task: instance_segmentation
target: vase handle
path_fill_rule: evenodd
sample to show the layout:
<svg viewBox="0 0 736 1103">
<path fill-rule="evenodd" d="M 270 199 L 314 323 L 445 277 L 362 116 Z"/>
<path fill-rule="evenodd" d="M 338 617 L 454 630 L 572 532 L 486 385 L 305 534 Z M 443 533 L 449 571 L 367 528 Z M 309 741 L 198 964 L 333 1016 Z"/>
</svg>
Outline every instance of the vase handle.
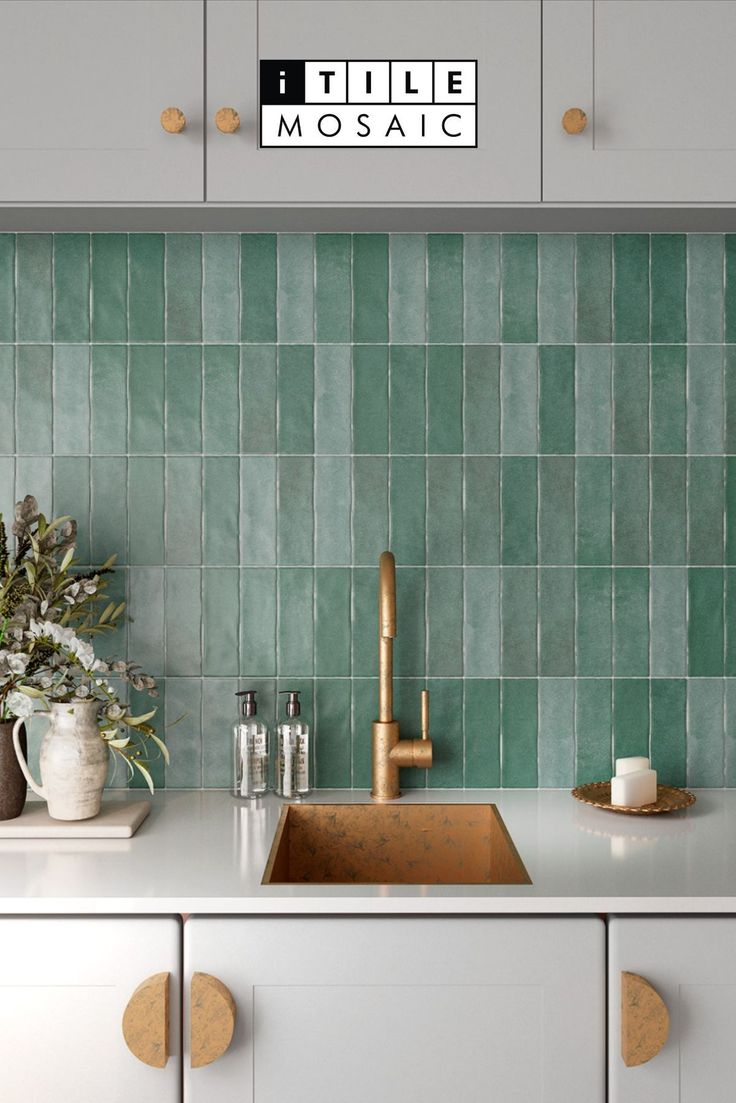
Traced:
<svg viewBox="0 0 736 1103">
<path fill-rule="evenodd" d="M 12 736 L 16 756 L 22 772 L 28 784 L 34 793 L 43 799 L 47 801 L 47 791 L 41 786 L 36 784 L 30 772 L 27 762 L 20 745 L 20 729 L 24 723 L 24 719 L 21 717 L 16 720 L 13 727 Z M 49 714 L 39 713 L 36 715 L 47 715 Z"/>
</svg>

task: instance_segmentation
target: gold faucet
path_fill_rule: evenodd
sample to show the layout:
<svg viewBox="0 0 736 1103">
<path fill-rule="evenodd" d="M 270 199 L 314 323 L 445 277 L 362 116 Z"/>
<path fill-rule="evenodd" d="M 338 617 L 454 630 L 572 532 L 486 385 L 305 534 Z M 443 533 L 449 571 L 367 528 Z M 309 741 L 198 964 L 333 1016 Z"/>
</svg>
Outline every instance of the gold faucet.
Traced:
<svg viewBox="0 0 736 1103">
<path fill-rule="evenodd" d="M 379 719 L 372 724 L 372 799 L 379 801 L 395 800 L 400 796 L 399 767 L 431 768 L 434 750 L 429 735 L 429 690 L 423 689 L 421 695 L 421 739 L 400 739 L 399 723 L 393 719 L 393 641 L 396 636 L 396 591 L 395 558 L 389 550 L 380 555 L 379 572 Z"/>
</svg>

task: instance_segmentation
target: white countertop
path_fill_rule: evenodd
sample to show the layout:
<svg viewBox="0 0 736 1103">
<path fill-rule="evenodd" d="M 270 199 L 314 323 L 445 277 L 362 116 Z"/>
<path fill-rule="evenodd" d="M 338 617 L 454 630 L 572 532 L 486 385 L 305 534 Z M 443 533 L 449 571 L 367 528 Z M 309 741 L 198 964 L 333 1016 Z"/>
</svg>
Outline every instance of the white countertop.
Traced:
<svg viewBox="0 0 736 1103">
<path fill-rule="evenodd" d="M 532 885 L 466 886 L 264 886 L 260 884 L 282 803 L 272 795 L 252 806 L 220 791 L 165 792 L 153 798 L 152 814 L 131 840 L 0 840 L 0 914 L 75 913 L 523 913 L 674 912 L 711 913 L 736 912 L 736 790 L 697 790 L 697 803 L 686 812 L 654 817 L 635 817 L 600 811 L 574 801 L 567 790 L 412 790 L 401 799 L 405 803 L 496 803 L 532 880 Z M 366 792 L 322 790 L 310 796 L 309 803 L 367 802 Z M 105 799 L 141 799 L 140 790 L 125 797 L 111 796 Z"/>
</svg>

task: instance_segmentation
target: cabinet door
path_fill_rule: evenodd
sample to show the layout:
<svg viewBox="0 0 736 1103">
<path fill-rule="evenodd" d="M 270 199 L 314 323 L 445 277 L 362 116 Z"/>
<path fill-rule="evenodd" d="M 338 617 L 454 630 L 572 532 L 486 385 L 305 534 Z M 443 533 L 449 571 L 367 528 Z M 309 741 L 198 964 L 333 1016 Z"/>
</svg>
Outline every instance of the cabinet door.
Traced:
<svg viewBox="0 0 736 1103">
<path fill-rule="evenodd" d="M 212 127 L 207 146 L 207 199 L 222 202 L 250 202 L 268 204 L 418 204 L 516 202 L 540 201 L 540 0 L 293 0 L 208 0 L 208 106 L 211 114 L 224 105 L 238 110 L 242 127 L 234 134 L 225 134 Z M 478 148 L 317 148 L 260 148 L 258 118 L 259 60 L 321 60 L 326 58 L 340 60 L 477 60 Z M 380 115 L 378 106 L 366 109 L 374 137 L 386 128 L 373 121 Z M 346 123 L 341 140 L 350 132 L 360 146 L 359 127 Z"/>
<path fill-rule="evenodd" d="M 734 1047 L 734 1026 L 736 1022 L 736 918 L 658 918 L 620 918 L 610 922 L 609 993 L 610 1101 L 618 1103 L 733 1103 L 736 1078 L 736 1051 Z M 669 1017 L 669 1034 L 662 1048 L 644 1063 L 626 1067 L 622 1050 L 621 972 L 633 973 L 643 978 L 661 998 Z M 642 1026 L 634 1020 L 635 1040 L 646 1046 L 649 1040 L 663 1041 L 664 1033 L 656 1039 L 656 1018 L 662 1014 L 661 1005 L 648 1015 Z M 646 1057 L 652 1050 L 642 1049 L 637 1058 Z"/>
<path fill-rule="evenodd" d="M 598 919 L 402 919 L 376 918 L 338 918 L 192 919 L 185 926 L 186 993 L 193 970 L 213 974 L 230 989 L 237 1007 L 237 1023 L 230 1049 L 212 1065 L 192 1069 L 185 1056 L 185 1099 L 190 1103 L 280 1103 L 297 1098 L 302 1103 L 349 1100 L 353 1103 L 404 1103 L 411 1099 L 429 1103 L 488 1103 L 489 1098 L 510 1103 L 601 1103 L 604 1098 L 604 926 Z M 190 1037 L 185 1017 L 185 1049 Z"/>
<path fill-rule="evenodd" d="M 0 920 L 0 1093 L 3 1103 L 146 1103 L 175 1103 L 180 1098 L 179 1011 L 180 922 L 172 918 L 4 918 Z M 125 1044 L 122 1028 L 123 1013 L 136 987 L 153 974 L 169 972 L 169 1057 L 165 1067 L 151 1067 L 137 1059 Z M 160 1022 L 160 1008 L 155 1005 L 149 1012 L 143 1036 Z"/>
<path fill-rule="evenodd" d="M 3 48 L 0 69 L 0 160 L 0 203 L 124 203 L 198 201 L 203 200 L 203 0 L 33 0 L 0 0 L 0 42 Z M 178 106 L 189 121 L 183 133 L 165 133 L 159 121 L 162 109 Z"/>
<path fill-rule="evenodd" d="M 544 200 L 566 202 L 733 203 L 736 168 L 736 129 L 733 124 L 736 78 L 733 62 L 733 44 L 736 39 L 736 3 L 717 0 L 543 0 L 544 109 Z M 583 108 L 589 118 L 586 129 L 575 135 L 565 133 L 560 122 L 564 112 L 571 107 Z"/>
</svg>

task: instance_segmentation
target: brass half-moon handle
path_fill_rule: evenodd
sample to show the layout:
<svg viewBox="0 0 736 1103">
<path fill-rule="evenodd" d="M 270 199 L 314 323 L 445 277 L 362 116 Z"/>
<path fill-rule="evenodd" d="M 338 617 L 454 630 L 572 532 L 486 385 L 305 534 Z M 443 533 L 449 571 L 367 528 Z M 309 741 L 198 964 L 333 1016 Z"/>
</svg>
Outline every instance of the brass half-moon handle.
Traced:
<svg viewBox="0 0 736 1103">
<path fill-rule="evenodd" d="M 236 1004 L 231 992 L 224 983 L 217 978 L 206 973 L 196 972 L 192 975 L 190 998 L 190 1033 L 191 1067 L 198 1068 L 213 1063 L 226 1052 L 232 1040 L 236 1022 Z"/>
<path fill-rule="evenodd" d="M 650 983 L 640 975 L 628 972 L 621 972 L 621 1050 L 624 1063 L 627 1067 L 633 1067 L 646 1063 L 659 1053 L 667 1041 L 669 1030 L 669 1012 L 662 998 Z"/>
<path fill-rule="evenodd" d="M 240 127 L 240 117 L 238 113 L 234 108 L 228 107 L 223 107 L 218 110 L 214 117 L 215 125 L 220 132 L 227 134 L 235 133 Z"/>
<path fill-rule="evenodd" d="M 579 134 L 586 128 L 588 120 L 585 112 L 579 108 L 576 107 L 566 110 L 562 118 L 562 126 L 566 133 L 573 135 Z"/>
<path fill-rule="evenodd" d="M 177 134 L 182 132 L 185 128 L 187 124 L 187 119 L 183 112 L 177 107 L 168 107 L 163 110 L 160 117 L 161 127 L 168 133 Z"/>
<path fill-rule="evenodd" d="M 165 1068 L 169 1054 L 169 972 L 162 972 L 147 978 L 133 992 L 123 1014 L 122 1029 L 126 1045 L 136 1058 L 145 1064 L 155 1068 Z"/>
</svg>

